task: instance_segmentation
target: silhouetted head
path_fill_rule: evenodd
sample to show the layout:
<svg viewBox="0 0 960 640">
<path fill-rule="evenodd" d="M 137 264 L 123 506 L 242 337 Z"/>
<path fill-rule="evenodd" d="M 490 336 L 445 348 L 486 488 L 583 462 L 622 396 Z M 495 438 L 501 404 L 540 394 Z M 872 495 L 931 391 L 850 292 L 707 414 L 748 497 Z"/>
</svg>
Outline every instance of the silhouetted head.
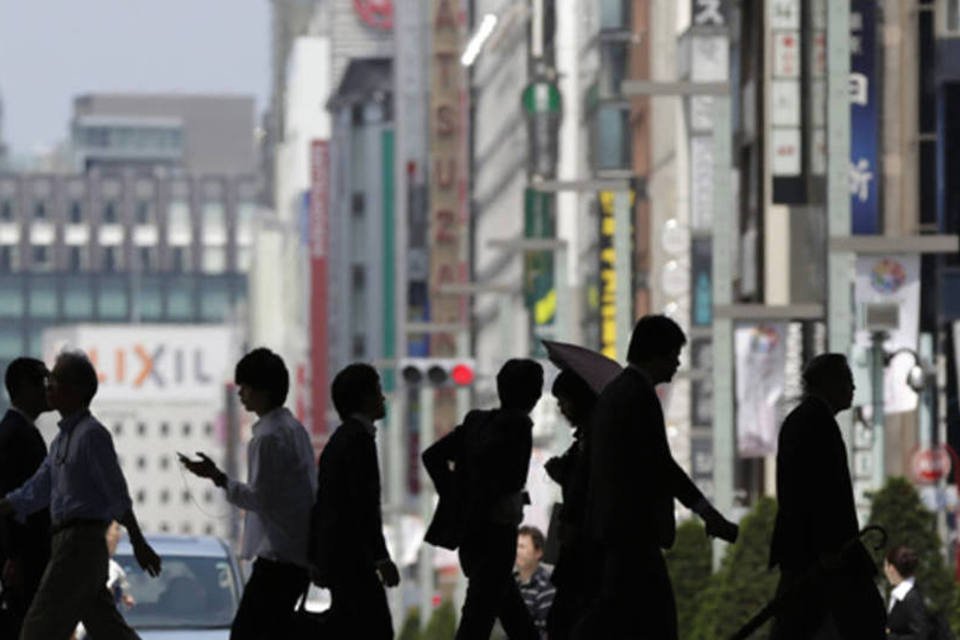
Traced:
<svg viewBox="0 0 960 640">
<path fill-rule="evenodd" d="M 98 377 L 95 369 L 86 355 L 81 352 L 69 351 L 58 355 L 53 369 L 47 379 L 46 397 L 50 407 L 56 410 L 64 417 L 68 416 L 80 410 L 88 408 L 98 389 Z"/>
<path fill-rule="evenodd" d="M 562 370 L 555 379 L 551 390 L 558 403 L 561 412 L 573 427 L 580 428 L 587 426 L 589 419 L 597 400 L 597 395 L 585 381 L 578 375 L 569 370 Z"/>
<path fill-rule="evenodd" d="M 644 371 L 651 379 L 654 385 L 671 381 L 679 366 L 679 354 L 686 342 L 686 338 L 680 326 L 673 320 L 663 315 L 648 315 L 641 318 L 636 324 L 631 337 L 627 357 L 628 362 Z"/>
<path fill-rule="evenodd" d="M 46 398 L 46 379 L 49 373 L 45 364 L 38 359 L 22 357 L 14 359 L 8 366 L 5 373 L 5 386 L 12 405 L 33 418 L 51 409 Z"/>
<path fill-rule="evenodd" d="M 837 353 L 825 353 L 814 357 L 805 367 L 802 376 L 804 394 L 817 396 L 827 402 L 835 413 L 851 408 L 855 387 L 852 374 L 845 356 Z"/>
<path fill-rule="evenodd" d="M 539 565 L 542 558 L 545 541 L 544 535 L 537 527 L 525 525 L 518 529 L 516 564 L 517 569 L 522 573 L 528 575 L 533 573 Z"/>
<path fill-rule="evenodd" d="M 333 404 L 342 421 L 354 414 L 360 414 L 372 422 L 381 419 L 386 415 L 385 398 L 382 392 L 380 378 L 376 369 L 370 365 L 363 363 L 354 363 L 341 370 L 334 378 L 331 391 Z"/>
<path fill-rule="evenodd" d="M 919 559 L 916 553 L 910 548 L 904 545 L 899 545 L 890 549 L 885 556 L 884 565 L 884 572 L 888 580 L 892 586 L 896 586 L 904 580 L 914 576 L 919 563 Z"/>
<path fill-rule="evenodd" d="M 289 373 L 281 357 L 267 348 L 260 347 L 244 355 L 236 365 L 234 379 L 238 387 L 238 393 L 244 408 L 261 416 L 283 405 L 289 392 Z"/>
<path fill-rule="evenodd" d="M 497 388 L 502 408 L 522 410 L 525 414 L 531 412 L 542 394 L 544 379 L 542 366 L 534 360 L 528 359 L 510 359 L 501 368 L 497 375 Z"/>
</svg>

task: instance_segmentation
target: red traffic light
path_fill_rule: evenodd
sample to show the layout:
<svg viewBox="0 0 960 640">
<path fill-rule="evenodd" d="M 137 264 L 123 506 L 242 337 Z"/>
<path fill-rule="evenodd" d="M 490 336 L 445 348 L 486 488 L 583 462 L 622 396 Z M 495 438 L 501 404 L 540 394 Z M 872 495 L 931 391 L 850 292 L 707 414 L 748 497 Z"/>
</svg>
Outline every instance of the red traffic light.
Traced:
<svg viewBox="0 0 960 640">
<path fill-rule="evenodd" d="M 456 364 L 451 371 L 451 377 L 454 383 L 460 386 L 465 386 L 473 383 L 475 376 L 473 368 L 466 364 Z"/>
</svg>

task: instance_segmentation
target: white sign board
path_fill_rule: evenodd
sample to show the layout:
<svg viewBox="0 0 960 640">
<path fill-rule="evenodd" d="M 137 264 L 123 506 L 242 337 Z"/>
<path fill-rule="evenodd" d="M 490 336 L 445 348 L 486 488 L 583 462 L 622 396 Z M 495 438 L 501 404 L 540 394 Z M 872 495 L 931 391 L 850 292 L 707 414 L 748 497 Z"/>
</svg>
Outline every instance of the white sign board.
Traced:
<svg viewBox="0 0 960 640">
<path fill-rule="evenodd" d="M 44 358 L 51 367 L 58 353 L 64 350 L 80 350 L 88 355 L 98 372 L 99 388 L 93 407 L 106 404 L 160 402 L 171 404 L 203 403 L 220 400 L 224 391 L 224 384 L 232 380 L 236 355 L 233 351 L 232 332 L 226 327 L 201 325 L 145 325 L 84 325 L 51 329 L 44 332 L 43 343 Z"/>
</svg>

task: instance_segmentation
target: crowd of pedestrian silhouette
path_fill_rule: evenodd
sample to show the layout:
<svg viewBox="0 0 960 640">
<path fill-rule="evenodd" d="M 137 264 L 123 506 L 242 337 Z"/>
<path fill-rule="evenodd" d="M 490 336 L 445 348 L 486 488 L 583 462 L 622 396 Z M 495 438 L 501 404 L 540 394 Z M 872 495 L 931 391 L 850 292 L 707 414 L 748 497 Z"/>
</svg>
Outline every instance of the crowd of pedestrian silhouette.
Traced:
<svg viewBox="0 0 960 640">
<path fill-rule="evenodd" d="M 519 533 L 530 537 L 532 555 L 543 551 L 542 533 L 520 528 L 529 499 L 526 489 L 533 443 L 532 412 L 543 392 L 544 368 L 532 359 L 508 359 L 496 377 L 500 407 L 467 412 L 461 423 L 425 449 L 421 459 L 440 497 L 425 542 L 456 551 L 468 583 L 456 639 L 488 639 L 497 619 L 511 639 L 539 640 L 647 638 L 677 639 L 676 605 L 662 550 L 672 547 L 676 533 L 675 500 L 703 519 L 707 535 L 734 543 L 739 528 L 716 510 L 672 457 L 657 387 L 674 379 L 687 338 L 674 320 L 656 314 L 639 319 L 631 336 L 626 366 L 599 382 L 575 366 L 562 366 L 550 389 L 574 432 L 571 447 L 546 463 L 547 474 L 560 485 L 563 501 L 556 532 L 559 546 L 555 570 L 514 577 Z M 229 502 L 245 511 L 241 555 L 254 563 L 229 635 L 234 640 L 298 637 L 298 611 L 310 583 L 330 589 L 333 605 L 321 619 L 317 637 L 389 640 L 394 634 L 385 588 L 397 586 L 401 577 L 384 540 L 375 423 L 386 415 L 379 373 L 368 364 L 352 364 L 336 374 L 330 392 L 341 421 L 315 463 L 309 433 L 285 407 L 290 377 L 281 357 L 262 347 L 243 356 L 233 375 L 243 407 L 257 416 L 247 448 L 247 481 L 229 477 L 203 452 L 179 458 L 187 470 L 223 489 Z M 104 533 L 113 520 L 125 525 L 138 563 L 152 576 L 160 572 L 161 562 L 140 532 L 110 434 L 88 410 L 99 384 L 93 366 L 83 354 L 61 353 L 50 373 L 39 360 L 20 358 L 7 367 L 5 382 L 13 406 L 0 424 L 0 552 L 8 637 L 46 640 L 68 638 L 80 620 L 97 640 L 138 637 L 126 624 L 106 586 L 108 557 Z M 773 638 L 879 638 L 887 636 L 886 612 L 874 582 L 876 568 L 860 542 L 846 453 L 834 415 L 852 404 L 853 379 L 844 356 L 828 353 L 814 358 L 803 371 L 804 398 L 782 424 L 777 459 L 778 511 L 769 562 L 781 570 Z M 895 586 L 893 609 L 904 620 L 914 613 L 917 595 L 909 596 L 915 557 L 902 550 L 887 556 L 887 576 Z M 59 430 L 48 453 L 33 421 L 50 409 L 60 412 Z"/>
</svg>

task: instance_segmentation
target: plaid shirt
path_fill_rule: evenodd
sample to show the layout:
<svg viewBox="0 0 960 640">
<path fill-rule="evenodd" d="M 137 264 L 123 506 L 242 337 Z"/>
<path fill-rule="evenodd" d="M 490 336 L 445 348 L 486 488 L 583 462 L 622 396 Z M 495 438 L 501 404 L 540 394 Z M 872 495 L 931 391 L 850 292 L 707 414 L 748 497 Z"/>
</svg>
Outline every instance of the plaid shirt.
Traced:
<svg viewBox="0 0 960 640">
<path fill-rule="evenodd" d="M 524 601 L 538 630 L 540 631 L 541 637 L 545 637 L 547 617 L 554 598 L 555 588 L 550 579 L 550 571 L 542 563 L 536 569 L 527 583 L 522 582 L 518 571 L 514 574 Z"/>
</svg>

